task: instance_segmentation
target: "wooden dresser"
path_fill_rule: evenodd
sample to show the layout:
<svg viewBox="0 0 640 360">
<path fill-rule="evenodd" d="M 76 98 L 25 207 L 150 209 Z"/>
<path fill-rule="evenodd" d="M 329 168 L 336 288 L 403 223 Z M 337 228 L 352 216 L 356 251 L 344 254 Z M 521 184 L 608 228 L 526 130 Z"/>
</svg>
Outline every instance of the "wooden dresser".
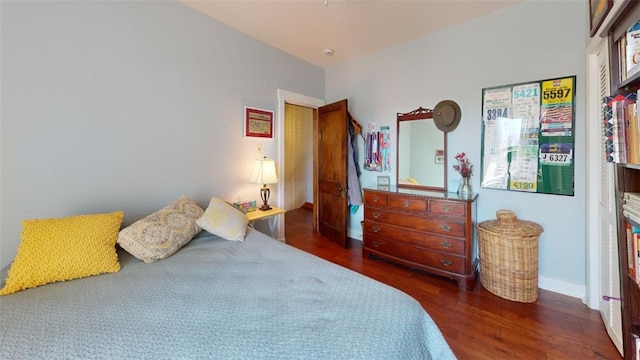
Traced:
<svg viewBox="0 0 640 360">
<path fill-rule="evenodd" d="M 418 269 L 457 280 L 461 289 L 474 290 L 478 266 L 475 228 L 477 194 L 470 200 L 458 199 L 456 193 L 446 193 L 409 189 L 392 189 L 387 191 L 365 188 L 364 193 L 363 252 L 364 258 L 377 256 Z"/>
</svg>

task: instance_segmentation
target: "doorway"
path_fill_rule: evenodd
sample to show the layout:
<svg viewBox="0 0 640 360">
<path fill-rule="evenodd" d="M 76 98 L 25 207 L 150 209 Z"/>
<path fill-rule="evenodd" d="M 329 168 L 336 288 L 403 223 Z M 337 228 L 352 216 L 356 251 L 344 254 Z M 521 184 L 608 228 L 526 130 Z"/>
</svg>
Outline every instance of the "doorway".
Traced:
<svg viewBox="0 0 640 360">
<path fill-rule="evenodd" d="M 277 200 L 279 205 L 285 207 L 288 205 L 287 195 L 288 189 L 286 188 L 287 178 L 286 151 L 285 147 L 286 131 L 286 112 L 287 104 L 294 105 L 305 108 L 310 109 L 314 114 L 317 113 L 317 109 L 325 104 L 324 100 L 303 95 L 280 89 L 277 90 L 278 101 L 278 109 L 276 122 L 276 126 L 277 146 L 277 152 L 278 176 L 281 180 L 277 185 Z M 284 231 L 285 221 L 279 221 L 277 232 L 284 238 Z M 312 155 L 310 161 L 312 164 Z M 294 118 L 292 121 L 296 121 Z M 314 135 L 311 133 L 311 137 Z"/>
<path fill-rule="evenodd" d="M 308 203 L 313 205 L 313 129 L 314 109 L 297 105 L 285 103 L 284 146 L 284 175 L 282 179 L 286 193 L 283 208 L 288 211 L 296 209 Z"/>
</svg>

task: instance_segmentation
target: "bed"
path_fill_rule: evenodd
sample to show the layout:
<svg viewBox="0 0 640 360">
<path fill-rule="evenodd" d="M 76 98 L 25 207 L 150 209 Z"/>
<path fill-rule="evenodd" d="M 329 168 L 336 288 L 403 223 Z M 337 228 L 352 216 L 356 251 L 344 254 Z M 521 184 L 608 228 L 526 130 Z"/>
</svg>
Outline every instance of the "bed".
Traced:
<svg viewBox="0 0 640 360">
<path fill-rule="evenodd" d="M 161 261 L 146 263 L 118 248 L 118 256 L 121 268 L 118 272 L 47 284 L 0 297 L 0 358 L 5 359 L 360 359 L 455 359 L 454 355 L 436 325 L 416 300 L 396 289 L 277 241 L 249 227 L 244 241 L 229 241 L 205 231 L 200 232 L 177 252 Z M 8 277 L 6 267 L 0 274 L 0 280 Z"/>
</svg>

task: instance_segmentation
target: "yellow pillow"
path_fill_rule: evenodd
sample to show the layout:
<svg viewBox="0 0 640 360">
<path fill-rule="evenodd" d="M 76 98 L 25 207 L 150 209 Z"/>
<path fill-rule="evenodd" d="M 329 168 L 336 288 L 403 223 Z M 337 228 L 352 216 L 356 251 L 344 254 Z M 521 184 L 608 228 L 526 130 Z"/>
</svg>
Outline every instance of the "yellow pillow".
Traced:
<svg viewBox="0 0 640 360">
<path fill-rule="evenodd" d="M 211 199 L 209 204 L 203 215 L 195 223 L 208 232 L 228 240 L 235 241 L 244 241 L 248 224 L 248 219 L 245 214 L 224 201 L 215 197 Z"/>
<path fill-rule="evenodd" d="M 116 251 L 115 246 L 124 213 L 119 211 L 106 214 L 82 215 L 53 219 L 24 220 L 20 243 L 16 257 L 10 267 L 5 285 L 0 291 L 0 295 L 5 295 L 46 284 L 54 282 L 75 279 L 105 273 L 112 273 L 120 270 L 120 265 Z"/>
</svg>

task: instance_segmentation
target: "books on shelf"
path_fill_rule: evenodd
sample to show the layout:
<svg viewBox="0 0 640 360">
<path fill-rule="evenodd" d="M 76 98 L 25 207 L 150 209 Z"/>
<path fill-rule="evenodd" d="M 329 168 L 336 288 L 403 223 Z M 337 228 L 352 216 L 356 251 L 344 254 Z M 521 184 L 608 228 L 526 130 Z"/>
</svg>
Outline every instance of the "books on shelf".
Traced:
<svg viewBox="0 0 640 360">
<path fill-rule="evenodd" d="M 640 193 L 634 192 L 623 192 L 622 206 L 623 210 L 626 210 L 640 218 Z"/>
<path fill-rule="evenodd" d="M 634 244 L 634 226 L 630 222 L 625 222 L 626 237 L 627 247 L 627 262 L 628 274 L 634 279 L 636 278 L 637 264 L 636 256 L 637 252 L 635 249 L 637 245 Z M 640 229 L 635 229 L 636 230 L 640 230 Z"/>
<path fill-rule="evenodd" d="M 631 93 L 627 95 L 620 94 L 613 96 L 608 96 L 603 99 L 604 103 L 603 110 L 603 121 L 605 141 L 605 154 L 607 162 L 620 163 L 629 163 L 640 164 L 640 129 L 638 111 L 638 93 Z"/>
<path fill-rule="evenodd" d="M 622 204 L 623 211 L 624 210 L 625 210 L 631 214 L 638 218 L 640 218 L 640 208 L 637 204 L 628 202 L 626 202 Z"/>
<path fill-rule="evenodd" d="M 628 200 L 640 202 L 640 192 L 632 192 L 628 191 L 623 193 L 623 200 L 627 201 Z"/>
<path fill-rule="evenodd" d="M 624 40 L 625 51 L 624 55 L 626 63 L 625 68 L 626 79 L 632 76 L 640 70 L 640 21 L 630 28 L 626 33 Z"/>
<path fill-rule="evenodd" d="M 630 198 L 628 199 L 623 199 L 623 205 L 627 205 L 628 208 L 632 210 L 639 210 L 640 208 L 640 200 Z M 636 211 L 638 212 L 639 215 L 640 213 L 640 211 Z"/>
<path fill-rule="evenodd" d="M 618 39 L 616 43 L 616 47 L 618 54 L 618 61 L 620 77 L 620 81 L 623 82 L 640 71 L 640 21 L 626 30 L 625 34 Z"/>
<path fill-rule="evenodd" d="M 623 214 L 626 218 L 635 222 L 635 225 L 625 220 L 625 226 L 628 255 L 628 273 L 635 281 L 639 288 L 640 286 L 640 192 L 624 192 L 622 196 L 622 202 Z"/>
<path fill-rule="evenodd" d="M 640 216 L 639 216 L 634 212 L 630 212 L 630 211 L 623 208 L 623 216 L 639 224 L 640 224 Z"/>
<path fill-rule="evenodd" d="M 636 192 L 624 192 L 622 196 L 622 199 L 623 209 L 626 209 L 636 213 L 636 215 L 640 216 L 640 193 Z"/>
<path fill-rule="evenodd" d="M 640 134 L 638 120 L 638 114 L 637 99 L 635 103 L 629 104 L 626 108 L 627 112 L 626 117 L 626 128 L 625 132 L 626 138 L 625 140 L 626 144 L 626 151 L 627 163 L 634 164 L 640 164 Z"/>
<path fill-rule="evenodd" d="M 618 163 L 621 162 L 620 154 L 621 146 L 619 135 L 620 133 L 620 126 L 621 121 L 619 117 L 619 112 L 618 108 L 620 103 L 616 98 L 620 96 L 612 96 L 610 97 L 605 97 L 604 120 L 606 143 L 606 157 L 608 162 Z"/>
<path fill-rule="evenodd" d="M 628 76 L 627 73 L 627 38 L 626 34 L 617 41 L 616 45 L 618 55 L 619 77 L 621 82 L 626 81 Z"/>
</svg>

